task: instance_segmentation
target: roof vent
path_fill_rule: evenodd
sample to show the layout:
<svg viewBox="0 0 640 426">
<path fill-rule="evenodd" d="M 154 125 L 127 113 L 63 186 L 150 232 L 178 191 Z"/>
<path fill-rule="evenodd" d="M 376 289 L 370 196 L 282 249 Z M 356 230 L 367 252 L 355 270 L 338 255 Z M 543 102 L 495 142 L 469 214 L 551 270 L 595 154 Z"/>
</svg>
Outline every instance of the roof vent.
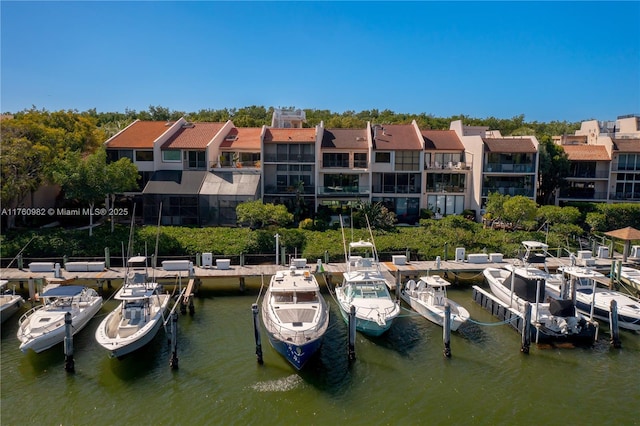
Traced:
<svg viewBox="0 0 640 426">
<path fill-rule="evenodd" d="M 237 139 L 237 135 L 229 135 L 225 137 L 225 140 L 228 141 L 235 141 Z"/>
<path fill-rule="evenodd" d="M 183 128 L 191 128 L 195 127 L 195 124 L 191 122 L 187 122 L 182 125 Z"/>
</svg>

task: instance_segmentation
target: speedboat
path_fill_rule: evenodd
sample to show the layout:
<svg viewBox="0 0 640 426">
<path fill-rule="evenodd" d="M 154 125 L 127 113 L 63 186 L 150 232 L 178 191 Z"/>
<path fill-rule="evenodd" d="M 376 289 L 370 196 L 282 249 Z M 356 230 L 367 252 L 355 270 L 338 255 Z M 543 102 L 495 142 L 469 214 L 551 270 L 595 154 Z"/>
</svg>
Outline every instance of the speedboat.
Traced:
<svg viewBox="0 0 640 426">
<path fill-rule="evenodd" d="M 443 326 L 445 318 L 445 306 L 447 303 L 450 307 L 450 330 L 455 331 L 464 323 L 469 319 L 470 315 L 466 309 L 457 303 L 447 298 L 446 287 L 452 284 L 437 275 L 421 277 L 417 283 L 413 280 L 409 280 L 402 289 L 400 294 L 402 299 L 414 310 L 427 319 L 436 324 Z"/>
<path fill-rule="evenodd" d="M 545 261 L 548 246 L 543 243 L 532 241 L 524 241 L 525 252 L 522 265 L 508 265 L 503 268 L 486 268 L 483 272 L 493 295 L 504 304 L 522 313 L 525 311 L 525 304 L 529 303 L 531 307 L 531 328 L 533 340 L 537 343 L 556 342 L 587 343 L 592 344 L 595 340 L 597 329 L 597 323 L 585 317 L 576 310 L 574 302 L 568 299 L 555 299 L 547 300 L 545 291 L 546 285 L 562 281 L 560 276 L 548 272 Z M 536 264 L 543 265 L 544 269 L 532 266 Z"/>
<path fill-rule="evenodd" d="M 620 267 L 620 280 L 631 287 L 640 295 L 640 270 L 631 267 L 625 266 Z"/>
<path fill-rule="evenodd" d="M 0 290 L 2 290 L 2 293 L 0 293 L 0 323 L 4 323 L 7 319 L 17 312 L 24 303 L 24 299 L 19 295 L 15 294 L 15 289 L 12 291 L 8 290 L 3 290 L 8 284 L 8 280 L 0 280 Z"/>
<path fill-rule="evenodd" d="M 335 288 L 335 295 L 343 318 L 348 323 L 351 306 L 355 307 L 355 329 L 369 336 L 379 336 L 388 330 L 391 326 L 393 321 L 400 313 L 400 305 L 392 299 L 387 282 L 380 268 L 376 249 L 370 227 L 369 232 L 371 236 L 371 241 L 353 241 L 349 243 L 348 248 L 345 252 L 347 271 L 343 273 L 343 282 Z"/>
<path fill-rule="evenodd" d="M 153 339 L 164 322 L 164 315 L 170 299 L 170 294 L 161 293 L 161 286 L 156 282 L 149 282 L 146 270 L 146 256 L 137 256 L 129 259 L 127 274 L 123 285 L 113 297 L 121 303 L 102 320 L 95 333 L 96 341 L 104 348 L 110 352 L 110 356 L 119 358 L 136 350 L 147 344 Z M 144 269 L 141 268 L 140 264 L 144 264 Z"/>
<path fill-rule="evenodd" d="M 293 259 L 288 269 L 277 271 L 272 277 L 263 299 L 262 306 L 262 319 L 271 344 L 275 350 L 283 356 L 299 371 L 306 363 L 320 347 L 329 323 L 329 312 L 328 307 L 320 292 L 319 284 L 306 263 L 306 259 Z"/>
<path fill-rule="evenodd" d="M 608 323 L 610 320 L 609 316 L 611 312 L 611 301 L 616 300 L 619 327 L 631 330 L 640 331 L 640 300 L 623 293 L 597 286 L 598 281 L 606 281 L 606 275 L 585 267 L 572 266 L 559 268 L 563 277 L 560 283 L 547 283 L 546 288 L 547 294 L 554 298 L 567 299 L 575 298 L 576 306 L 579 311 L 585 315 L 602 320 Z"/>
<path fill-rule="evenodd" d="M 47 290 L 39 296 L 43 303 L 31 309 L 20 318 L 17 336 L 21 343 L 20 350 L 26 353 L 30 348 L 37 353 L 41 352 L 63 341 L 65 336 L 65 313 L 71 313 L 72 327 L 74 335 L 87 325 L 90 320 L 101 308 L 103 299 L 94 289 L 83 286 L 58 286 Z"/>
</svg>

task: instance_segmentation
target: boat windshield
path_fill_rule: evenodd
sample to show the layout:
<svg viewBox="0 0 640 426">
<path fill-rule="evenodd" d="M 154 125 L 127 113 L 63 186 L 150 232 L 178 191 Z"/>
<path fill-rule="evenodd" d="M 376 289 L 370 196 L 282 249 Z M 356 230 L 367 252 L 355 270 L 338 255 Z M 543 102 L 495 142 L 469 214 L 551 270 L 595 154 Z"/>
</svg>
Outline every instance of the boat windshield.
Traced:
<svg viewBox="0 0 640 426">
<path fill-rule="evenodd" d="M 373 298 L 388 297 L 388 292 L 385 283 L 373 283 L 371 284 L 355 286 L 353 289 L 354 293 L 354 297 L 369 298 Z"/>
</svg>

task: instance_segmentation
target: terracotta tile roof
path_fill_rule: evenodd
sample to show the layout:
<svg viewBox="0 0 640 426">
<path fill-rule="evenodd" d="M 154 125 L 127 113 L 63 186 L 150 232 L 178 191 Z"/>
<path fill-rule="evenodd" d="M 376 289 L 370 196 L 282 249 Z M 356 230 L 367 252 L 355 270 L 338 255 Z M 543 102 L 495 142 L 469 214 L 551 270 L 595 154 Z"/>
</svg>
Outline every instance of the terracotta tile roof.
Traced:
<svg viewBox="0 0 640 426">
<path fill-rule="evenodd" d="M 220 146 L 222 148 L 230 148 L 244 150 L 260 151 L 261 145 L 261 139 L 262 127 L 252 128 L 237 128 L 233 127 L 228 133 Z M 236 139 L 229 140 L 234 137 Z"/>
<path fill-rule="evenodd" d="M 611 159 L 606 149 L 603 145 L 564 145 L 563 148 L 570 161 L 610 161 Z"/>
<path fill-rule="evenodd" d="M 510 153 L 536 153 L 537 151 L 533 142 L 530 138 L 483 138 L 487 152 Z"/>
<path fill-rule="evenodd" d="M 161 149 L 205 149 L 210 142 L 226 123 L 218 122 L 197 122 L 184 125 L 162 145 Z"/>
<path fill-rule="evenodd" d="M 382 126 L 378 126 L 376 131 L 374 125 L 374 134 L 373 147 L 377 150 L 423 150 L 423 141 L 417 136 L 414 125 L 384 125 Z"/>
<path fill-rule="evenodd" d="M 106 146 L 111 149 L 120 148 L 136 149 L 143 148 L 153 148 L 154 141 L 167 131 L 173 123 L 168 123 L 164 121 L 136 121 L 130 125 L 107 142 Z"/>
<path fill-rule="evenodd" d="M 353 149 L 368 149 L 367 129 L 350 129 L 338 128 L 336 129 L 325 129 L 324 132 L 321 147 L 326 148 Z"/>
<path fill-rule="evenodd" d="M 464 147 L 457 134 L 454 130 L 422 130 L 421 133 L 423 137 L 425 145 L 424 150 L 447 150 L 464 151 Z"/>
<path fill-rule="evenodd" d="M 315 142 L 316 134 L 315 128 L 294 128 L 290 129 L 276 128 L 267 128 L 265 134 L 264 141 L 265 143 L 274 142 L 290 142 L 294 143 L 307 142 Z"/>
<path fill-rule="evenodd" d="M 614 139 L 613 141 L 615 149 L 620 152 L 640 153 L 640 139 Z"/>
</svg>

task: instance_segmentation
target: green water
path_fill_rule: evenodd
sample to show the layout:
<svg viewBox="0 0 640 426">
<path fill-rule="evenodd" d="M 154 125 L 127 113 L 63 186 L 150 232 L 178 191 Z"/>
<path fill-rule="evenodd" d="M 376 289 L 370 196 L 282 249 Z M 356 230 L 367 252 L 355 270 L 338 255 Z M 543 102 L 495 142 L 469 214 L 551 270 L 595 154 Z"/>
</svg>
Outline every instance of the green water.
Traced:
<svg viewBox="0 0 640 426">
<path fill-rule="evenodd" d="M 163 329 L 149 346 L 123 360 L 110 359 L 92 336 L 101 318 L 117 305 L 110 300 L 88 326 L 75 337 L 75 374 L 65 372 L 62 344 L 40 354 L 19 352 L 16 334 L 18 315 L 2 325 L 1 348 L 1 425 L 173 425 L 177 424 L 256 425 L 321 425 L 506 424 L 592 424 L 627 425 L 640 423 L 640 334 L 621 331 L 622 349 L 612 349 L 604 325 L 594 348 L 531 348 L 529 355 L 520 354 L 520 336 L 508 327 L 469 325 L 451 337 L 452 358 L 443 357 L 442 329 L 405 310 L 386 335 L 376 339 L 357 334 L 355 362 L 347 361 L 346 327 L 329 292 L 324 293 L 331 306 L 332 321 L 319 355 L 299 374 L 271 348 L 263 332 L 264 366 L 256 362 L 251 310 L 259 292 L 259 281 L 251 282 L 244 295 L 237 290 L 235 281 L 218 281 L 202 290 L 195 302 L 195 315 L 179 317 L 179 370 L 169 368 L 170 352 Z M 470 287 L 451 290 L 449 296 L 469 309 L 473 319 L 480 322 L 498 321 L 472 301 Z"/>
</svg>

